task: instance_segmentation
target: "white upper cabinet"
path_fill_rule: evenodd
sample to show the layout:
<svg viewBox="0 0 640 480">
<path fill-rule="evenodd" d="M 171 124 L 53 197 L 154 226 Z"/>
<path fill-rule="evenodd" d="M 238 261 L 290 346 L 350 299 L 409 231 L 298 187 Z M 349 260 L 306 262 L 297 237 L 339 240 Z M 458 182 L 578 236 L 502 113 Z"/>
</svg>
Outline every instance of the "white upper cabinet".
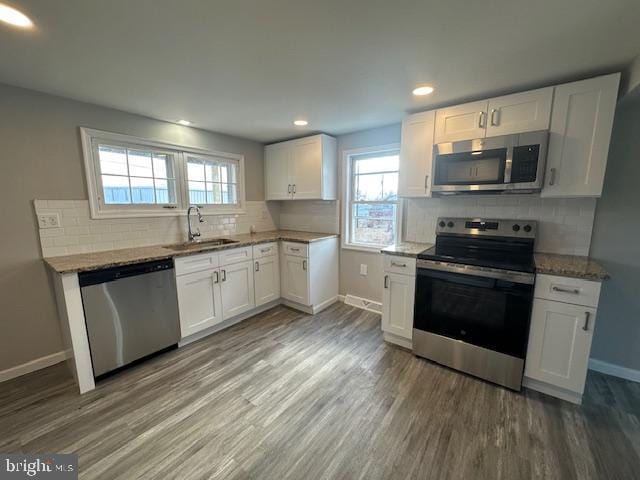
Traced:
<svg viewBox="0 0 640 480">
<path fill-rule="evenodd" d="M 437 110 L 435 124 L 435 143 L 452 142 L 456 141 L 480 138 L 484 137 L 487 124 L 487 116 L 488 100 L 481 101 L 464 104 Z"/>
<path fill-rule="evenodd" d="M 601 197 L 617 97 L 620 74 L 613 74 L 557 86 L 555 90 L 551 120 L 545 184 L 540 196 L 547 197 Z"/>
<path fill-rule="evenodd" d="M 553 95 L 553 87 L 539 89 L 490 99 L 488 105 L 488 119 L 486 131 L 486 136 L 489 137 L 541 130 L 547 130 L 549 126 Z"/>
<path fill-rule="evenodd" d="M 289 173 L 289 167 L 293 154 L 293 150 L 285 143 L 270 145 L 265 147 L 265 195 L 267 200 L 282 200 L 289 199 L 291 195 L 291 191 Z"/>
<path fill-rule="evenodd" d="M 323 134 L 270 145 L 265 148 L 265 190 L 266 200 L 283 200 L 306 199 L 331 200 L 337 199 L 337 144 L 335 138 Z"/>
<path fill-rule="evenodd" d="M 431 184 L 435 118 L 435 110 L 411 115 L 402 122 L 402 129 L 399 176 L 399 195 L 403 197 L 431 197 Z"/>
</svg>

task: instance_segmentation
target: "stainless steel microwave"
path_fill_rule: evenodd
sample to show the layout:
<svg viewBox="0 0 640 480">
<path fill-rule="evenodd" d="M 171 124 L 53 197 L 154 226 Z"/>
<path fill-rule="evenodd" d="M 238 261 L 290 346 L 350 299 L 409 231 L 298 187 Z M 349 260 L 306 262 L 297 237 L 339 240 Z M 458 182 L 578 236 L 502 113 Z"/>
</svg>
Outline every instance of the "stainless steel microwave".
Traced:
<svg viewBox="0 0 640 480">
<path fill-rule="evenodd" d="M 440 195 L 466 193 L 533 193 L 542 189 L 548 139 L 548 130 L 486 138 L 454 142 L 441 143 L 434 146 L 434 172 L 432 191 Z"/>
</svg>

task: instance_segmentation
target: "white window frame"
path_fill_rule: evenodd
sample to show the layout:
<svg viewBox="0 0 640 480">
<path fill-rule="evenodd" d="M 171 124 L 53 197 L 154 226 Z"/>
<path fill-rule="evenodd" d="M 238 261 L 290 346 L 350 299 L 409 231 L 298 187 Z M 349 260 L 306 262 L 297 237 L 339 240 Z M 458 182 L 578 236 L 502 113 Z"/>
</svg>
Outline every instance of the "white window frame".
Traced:
<svg viewBox="0 0 640 480">
<path fill-rule="evenodd" d="M 243 155 L 205 149 L 127 135 L 80 127 L 81 139 L 91 219 L 180 216 L 186 214 L 189 204 L 186 158 L 185 153 L 207 157 L 216 157 L 230 160 L 238 163 L 237 180 L 237 195 L 238 203 L 229 205 L 202 205 L 201 211 L 205 215 L 223 215 L 246 214 L 245 172 Z M 174 173 L 176 185 L 176 203 L 175 208 L 160 204 L 104 204 L 101 200 L 103 193 L 100 174 L 98 153 L 94 146 L 96 140 L 115 145 L 133 148 L 146 148 L 172 155 L 174 159 Z"/>
<path fill-rule="evenodd" d="M 355 243 L 351 241 L 352 207 L 353 176 L 352 167 L 354 157 L 359 157 L 365 155 L 371 155 L 400 154 L 400 143 L 382 145 L 344 150 L 343 155 L 342 167 L 343 199 L 342 243 L 343 249 L 360 251 L 374 253 L 380 253 L 381 249 L 388 247 L 390 245 L 366 245 Z M 394 244 L 401 243 L 402 227 L 403 203 L 402 199 L 398 197 L 397 201 L 395 225 L 396 232 Z"/>
</svg>

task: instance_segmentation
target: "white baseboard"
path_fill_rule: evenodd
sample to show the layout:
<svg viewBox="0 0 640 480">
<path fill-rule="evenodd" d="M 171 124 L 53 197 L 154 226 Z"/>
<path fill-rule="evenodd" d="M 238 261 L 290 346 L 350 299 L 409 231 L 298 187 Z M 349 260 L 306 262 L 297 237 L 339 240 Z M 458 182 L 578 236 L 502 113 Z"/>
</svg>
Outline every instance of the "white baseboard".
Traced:
<svg viewBox="0 0 640 480">
<path fill-rule="evenodd" d="M 522 383 L 524 387 L 540 392 L 546 395 L 552 396 L 581 406 L 582 400 L 582 395 L 574 392 L 526 377 L 524 377 Z"/>
<path fill-rule="evenodd" d="M 640 370 L 636 370 L 620 366 L 596 359 L 589 359 L 589 369 L 602 373 L 614 376 L 628 380 L 640 383 Z"/>
<path fill-rule="evenodd" d="M 25 363 L 0 371 L 0 383 L 29 373 L 57 364 L 64 361 L 67 359 L 67 352 L 61 351 L 56 353 L 41 357 Z"/>
<path fill-rule="evenodd" d="M 346 296 L 342 296 L 342 300 L 345 304 L 366 310 L 371 312 L 380 314 L 382 311 L 382 303 L 353 295 L 347 294 Z"/>
</svg>

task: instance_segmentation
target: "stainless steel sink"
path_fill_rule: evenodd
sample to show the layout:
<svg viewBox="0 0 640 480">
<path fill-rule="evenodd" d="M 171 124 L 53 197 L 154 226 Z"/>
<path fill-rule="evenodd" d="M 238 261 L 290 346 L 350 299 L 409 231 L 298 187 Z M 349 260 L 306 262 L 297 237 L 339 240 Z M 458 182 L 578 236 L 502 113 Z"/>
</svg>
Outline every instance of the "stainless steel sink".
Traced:
<svg viewBox="0 0 640 480">
<path fill-rule="evenodd" d="M 182 244 L 173 245 L 165 247 L 164 248 L 169 250 L 178 251 L 196 250 L 201 248 L 205 248 L 215 246 L 220 246 L 234 244 L 239 242 L 237 241 L 224 238 L 218 238 L 214 239 L 192 242 L 186 242 Z"/>
</svg>

